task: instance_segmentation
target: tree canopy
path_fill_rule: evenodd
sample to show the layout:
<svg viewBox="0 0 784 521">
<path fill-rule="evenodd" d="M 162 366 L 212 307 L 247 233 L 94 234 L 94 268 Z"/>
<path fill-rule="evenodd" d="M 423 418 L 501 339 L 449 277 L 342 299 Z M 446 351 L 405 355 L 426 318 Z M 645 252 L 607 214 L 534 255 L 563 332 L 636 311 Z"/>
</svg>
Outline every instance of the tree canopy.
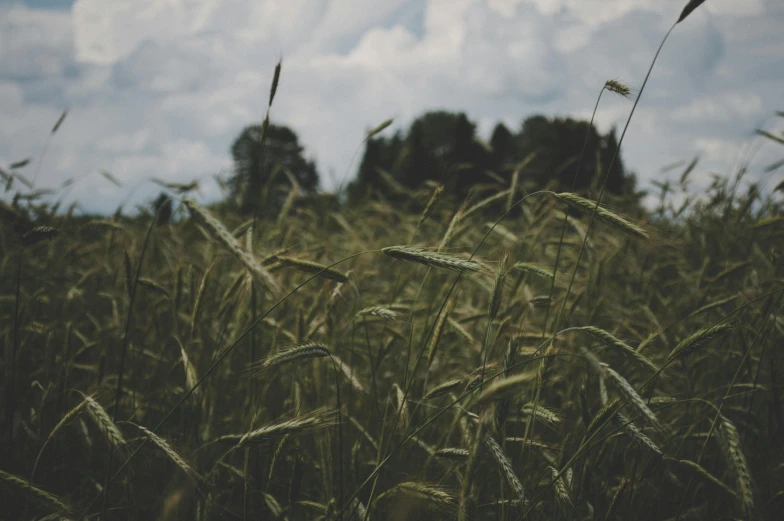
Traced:
<svg viewBox="0 0 784 521">
<path fill-rule="evenodd" d="M 443 184 L 449 193 L 462 199 L 479 184 L 501 181 L 511 184 L 513 173 L 519 169 L 518 186 L 524 191 L 547 189 L 586 192 L 595 191 L 607 175 L 606 192 L 621 196 L 635 196 L 635 175 L 627 171 L 619 154 L 610 170 L 610 164 L 618 146 L 614 128 L 604 135 L 588 122 L 569 118 L 548 118 L 539 114 L 526 118 L 515 132 L 502 123 L 496 124 L 487 143 L 477 136 L 476 125 L 463 112 L 431 111 L 416 118 L 405 132 L 400 131 L 388 137 L 375 136 L 367 140 L 356 178 L 347 187 L 348 203 L 354 203 L 371 199 L 404 200 L 408 191 L 416 189 L 428 181 Z M 269 124 L 262 141 L 262 125 L 252 125 L 245 128 L 233 143 L 231 150 L 234 161 L 234 173 L 227 182 L 231 199 L 246 213 L 274 214 L 290 195 L 314 195 L 319 186 L 319 176 L 314 162 L 305 158 L 304 149 L 294 131 L 283 125 Z"/>
<path fill-rule="evenodd" d="M 522 161 L 527 160 L 520 172 L 520 184 L 531 189 L 549 188 L 559 190 L 588 191 L 608 175 L 606 190 L 611 194 L 634 195 L 635 175 L 626 171 L 620 154 L 607 175 L 607 171 L 617 147 L 615 129 L 603 134 L 587 122 L 568 118 L 548 118 L 538 115 L 525 119 L 516 134 L 500 122 L 493 131 L 487 144 L 476 136 L 476 125 L 462 113 L 436 111 L 427 113 L 414 120 L 405 135 L 399 132 L 391 137 L 375 137 L 367 141 L 356 179 L 348 188 L 349 201 L 358 201 L 368 197 L 394 199 L 401 189 L 415 189 L 428 179 L 443 183 L 449 192 L 462 197 L 476 184 L 500 178 L 509 182 L 514 171 Z M 578 173 L 578 163 L 584 144 L 585 153 Z"/>
<path fill-rule="evenodd" d="M 319 176 L 314 162 L 304 158 L 304 148 L 300 145 L 296 132 L 283 125 L 269 124 L 262 141 L 262 125 L 252 125 L 245 128 L 232 144 L 231 151 L 234 162 L 234 173 L 228 183 L 232 200 L 236 202 L 244 212 L 258 212 L 265 213 L 265 208 L 273 211 L 278 208 L 291 190 L 295 190 L 304 195 L 315 193 L 319 185 Z"/>
</svg>

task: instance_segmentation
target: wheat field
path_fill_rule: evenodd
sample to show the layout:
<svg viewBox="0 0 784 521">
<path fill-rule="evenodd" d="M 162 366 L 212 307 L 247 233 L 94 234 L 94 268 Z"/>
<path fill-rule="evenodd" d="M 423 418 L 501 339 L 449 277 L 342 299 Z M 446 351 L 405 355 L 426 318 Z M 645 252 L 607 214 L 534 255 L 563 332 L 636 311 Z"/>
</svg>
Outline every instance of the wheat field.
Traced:
<svg viewBox="0 0 784 521">
<path fill-rule="evenodd" d="M 476 187 L 469 201 L 458 200 L 433 183 L 405 192 L 403 202 L 372 201 L 334 210 L 286 203 L 273 218 L 247 218 L 224 204 L 207 206 L 186 195 L 175 196 L 176 218 L 164 225 L 147 213 L 134 218 L 82 218 L 50 212 L 32 219 L 15 205 L 3 205 L 0 226 L 3 400 L 0 476 L 0 519 L 315 520 L 775 520 L 784 504 L 784 310 L 782 186 L 764 197 L 756 188 L 740 191 L 746 165 L 731 178 L 716 181 L 703 198 L 680 208 L 664 197 L 658 210 L 630 212 L 599 189 L 590 196 L 563 191 L 531 191 L 515 179 Z M 628 96 L 628 88 L 612 80 L 601 89 Z M 703 2 L 691 1 L 680 15 L 679 23 Z M 281 69 L 277 66 L 270 99 L 272 103 Z"/>
</svg>

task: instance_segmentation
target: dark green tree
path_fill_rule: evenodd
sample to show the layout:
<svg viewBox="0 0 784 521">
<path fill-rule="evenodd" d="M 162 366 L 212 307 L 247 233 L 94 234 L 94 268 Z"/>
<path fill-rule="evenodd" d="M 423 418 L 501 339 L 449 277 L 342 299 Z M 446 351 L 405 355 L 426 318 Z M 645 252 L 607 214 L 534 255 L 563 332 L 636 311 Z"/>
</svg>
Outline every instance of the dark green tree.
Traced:
<svg viewBox="0 0 784 521">
<path fill-rule="evenodd" d="M 315 163 L 306 159 L 303 154 L 305 150 L 300 144 L 296 133 L 286 126 L 271 124 L 267 127 L 262 144 L 261 125 L 254 125 L 246 127 L 233 143 L 231 151 L 234 162 L 234 174 L 228 181 L 231 199 L 239 205 L 242 211 L 247 213 L 272 214 L 279 208 L 292 186 L 296 185 L 303 195 L 313 195 L 319 187 L 319 177 Z"/>
<path fill-rule="evenodd" d="M 525 170 L 525 178 L 535 187 L 548 187 L 559 190 L 570 190 L 585 191 L 594 188 L 608 176 L 606 191 L 612 194 L 624 194 L 629 190 L 625 185 L 627 177 L 620 154 L 608 175 L 607 169 L 617 147 L 617 142 L 614 129 L 605 135 L 600 134 L 597 129 L 587 122 L 568 118 L 557 118 L 549 119 L 540 115 L 526 118 L 517 137 L 521 158 L 534 151 L 538 153 Z M 577 171 L 579 160 L 586 138 L 586 132 L 588 137 L 584 156 L 579 172 Z"/>
<path fill-rule="evenodd" d="M 394 200 L 400 196 L 388 181 L 389 176 L 403 189 L 417 189 L 424 181 L 434 180 L 444 184 L 450 192 L 464 196 L 474 184 L 483 180 L 485 171 L 492 166 L 490 151 L 476 139 L 476 126 L 464 114 L 442 111 L 427 112 L 415 120 L 404 137 L 398 134 L 391 139 L 379 138 L 368 140 L 356 179 L 348 188 L 349 202 L 358 201 L 366 197 L 383 197 Z"/>
<path fill-rule="evenodd" d="M 490 166 L 497 173 L 501 173 L 513 168 L 515 162 L 520 161 L 520 155 L 518 141 L 512 133 L 503 123 L 498 123 L 494 129 L 489 143 L 492 151 Z"/>
<path fill-rule="evenodd" d="M 353 204 L 372 199 L 389 198 L 390 187 L 383 178 L 385 172 L 394 178 L 403 157 L 404 146 L 402 137 L 399 132 L 390 138 L 380 137 L 368 139 L 365 144 L 365 150 L 356 177 L 347 187 L 348 203 Z"/>
<path fill-rule="evenodd" d="M 439 181 L 445 185 L 449 191 L 460 196 L 466 195 L 473 185 L 485 179 L 484 173 L 490 166 L 490 152 L 476 139 L 476 127 L 464 113 L 456 113 L 444 111 L 434 111 L 425 114 L 413 122 L 406 140 L 408 154 L 402 168 L 401 182 L 408 187 L 415 188 L 428 179 Z"/>
<path fill-rule="evenodd" d="M 431 180 L 444 184 L 448 192 L 460 198 L 464 197 L 478 184 L 501 178 L 509 182 L 516 166 L 525 159 L 530 159 L 521 172 L 520 185 L 525 190 L 548 188 L 556 190 L 596 191 L 607 175 L 607 194 L 636 197 L 634 176 L 626 171 L 620 155 L 608 172 L 609 166 L 617 147 L 615 129 L 604 135 L 587 122 L 568 118 L 548 118 L 540 115 L 527 118 L 516 135 L 501 123 L 494 128 L 488 146 L 476 138 L 476 126 L 462 113 L 436 111 L 426 113 L 414 120 L 405 135 L 396 134 L 393 138 L 375 138 L 367 141 L 357 176 L 348 188 L 349 202 L 356 202 L 367 198 L 404 199 L 406 190 L 417 189 L 424 181 Z M 586 143 L 584 156 L 578 173 L 578 165 L 584 142 Z"/>
<path fill-rule="evenodd" d="M 169 224 L 171 221 L 173 210 L 173 205 L 171 197 L 162 191 L 157 198 L 151 203 L 152 212 L 157 212 L 157 218 L 156 225 L 162 225 Z"/>
</svg>

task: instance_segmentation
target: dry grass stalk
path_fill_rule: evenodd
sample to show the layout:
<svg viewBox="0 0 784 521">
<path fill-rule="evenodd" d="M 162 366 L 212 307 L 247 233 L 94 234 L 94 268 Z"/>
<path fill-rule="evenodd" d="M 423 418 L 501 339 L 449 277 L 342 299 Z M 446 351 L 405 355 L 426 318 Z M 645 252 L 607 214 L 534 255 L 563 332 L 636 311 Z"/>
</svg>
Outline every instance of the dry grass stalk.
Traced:
<svg viewBox="0 0 784 521">
<path fill-rule="evenodd" d="M 395 397 L 395 409 L 399 415 L 400 418 L 399 423 L 399 427 L 404 431 L 408 429 L 409 421 L 409 410 L 408 405 L 404 391 L 395 383 L 391 386 Z"/>
<path fill-rule="evenodd" d="M 631 481 L 627 478 L 623 478 L 618 486 L 605 516 L 605 521 L 609 521 L 615 517 L 615 513 L 620 505 L 620 501 L 628 486 Z"/>
<path fill-rule="evenodd" d="M 475 261 L 462 259 L 457 257 L 440 253 L 431 252 L 423 249 L 406 246 L 394 246 L 383 248 L 381 251 L 387 255 L 397 259 L 423 264 L 430 267 L 446 269 L 461 272 L 476 272 L 481 270 L 481 265 Z"/>
<path fill-rule="evenodd" d="M 563 512 L 566 512 L 567 509 L 572 506 L 572 502 L 567 485 L 563 477 L 556 468 L 550 466 L 549 468 L 555 487 L 555 496 L 557 501 Z"/>
<path fill-rule="evenodd" d="M 665 458 L 665 461 L 670 462 L 674 462 L 691 469 L 697 473 L 700 476 L 717 486 L 736 500 L 738 497 L 737 493 L 724 483 L 705 469 L 704 467 L 693 461 L 689 460 L 682 460 L 671 458 Z"/>
<path fill-rule="evenodd" d="M 466 385 L 465 392 L 471 391 L 479 387 L 485 381 L 487 376 L 497 374 L 500 367 L 497 362 L 490 362 L 479 367 L 470 373 L 468 382 Z"/>
<path fill-rule="evenodd" d="M 31 482 L 33 482 L 36 470 L 42 454 L 47 445 L 54 437 L 57 432 L 71 420 L 84 410 L 87 405 L 87 401 L 83 400 L 78 404 L 67 412 L 55 426 L 50 433 L 41 448 L 35 461 L 31 475 Z"/>
<path fill-rule="evenodd" d="M 435 456 L 441 458 L 447 459 L 459 462 L 464 462 L 468 460 L 469 456 L 469 452 L 467 449 L 457 448 L 443 448 L 436 451 Z"/>
<path fill-rule="evenodd" d="M 0 482 L 10 487 L 21 490 L 25 496 L 44 506 L 55 509 L 60 513 L 68 514 L 72 512 L 72 508 L 62 498 L 36 487 L 23 479 L 0 470 Z"/>
<path fill-rule="evenodd" d="M 467 209 L 463 214 L 461 218 L 464 219 L 472 214 L 485 208 L 494 203 L 503 199 L 507 198 L 510 192 L 510 188 L 502 191 L 492 195 L 486 198 Z"/>
<path fill-rule="evenodd" d="M 184 197 L 183 202 L 190 212 L 192 216 L 204 226 L 212 235 L 217 240 L 225 247 L 264 285 L 275 294 L 279 291 L 279 287 L 277 283 L 271 275 L 249 252 L 242 248 L 238 242 L 225 227 L 225 226 L 194 200 L 189 197 Z"/>
<path fill-rule="evenodd" d="M 300 271 L 338 282 L 343 283 L 348 282 L 347 276 L 338 270 L 319 263 L 292 258 L 284 256 L 277 256 L 277 261 L 281 266 L 290 267 Z"/>
<path fill-rule="evenodd" d="M 430 215 L 436 203 L 441 196 L 444 190 L 444 185 L 438 185 L 434 190 L 426 206 L 419 219 L 417 225 L 417 229 L 423 223 L 425 222 Z"/>
<path fill-rule="evenodd" d="M 122 434 L 109 415 L 105 410 L 94 398 L 87 396 L 85 399 L 89 415 L 93 422 L 109 443 L 115 448 L 122 448 L 126 443 Z"/>
<path fill-rule="evenodd" d="M 613 421 L 631 438 L 640 446 L 648 449 L 658 458 L 662 458 L 662 451 L 654 442 L 632 423 L 626 416 L 621 413 L 617 413 L 613 418 Z"/>
<path fill-rule="evenodd" d="M 505 441 L 509 443 L 516 443 L 523 444 L 527 447 L 531 447 L 539 449 L 545 451 L 553 449 L 553 447 L 549 445 L 535 440 L 527 439 L 523 437 L 506 437 Z"/>
<path fill-rule="evenodd" d="M 518 269 L 522 271 L 527 274 L 535 275 L 546 279 L 552 282 L 553 276 L 551 271 L 544 267 L 536 264 L 524 262 L 518 262 L 513 265 L 513 269 Z"/>
<path fill-rule="evenodd" d="M 159 284 L 155 281 L 149 278 L 145 277 L 139 277 L 138 282 L 140 286 L 148 288 L 164 296 L 168 299 L 169 298 L 169 294 L 168 290 Z"/>
<path fill-rule="evenodd" d="M 493 284 L 489 308 L 489 316 L 490 320 L 494 320 L 498 314 L 502 302 L 504 285 L 505 284 L 508 268 L 508 254 L 504 254 L 499 264 L 497 272 Z"/>
<path fill-rule="evenodd" d="M 753 486 L 753 482 L 749 468 L 743 451 L 739 434 L 733 423 L 723 415 L 719 415 L 717 428 L 716 431 L 720 447 L 734 478 L 736 482 L 736 488 L 743 512 L 747 515 L 751 515 L 754 509 Z"/>
<path fill-rule="evenodd" d="M 680 23 L 694 11 L 698 7 L 706 0 L 690 0 L 684 8 L 681 13 L 676 23 Z"/>
<path fill-rule="evenodd" d="M 45 444 L 49 442 L 59 430 L 71 420 L 79 414 L 87 405 L 87 401 L 83 400 L 78 404 L 66 413 L 63 417 L 52 430 L 46 440 Z"/>
<path fill-rule="evenodd" d="M 379 501 L 383 498 L 399 493 L 424 501 L 430 507 L 437 511 L 447 514 L 454 512 L 455 506 L 455 497 L 448 490 L 433 484 L 417 482 L 402 482 L 377 497 Z"/>
<path fill-rule="evenodd" d="M 376 453 L 379 449 L 378 443 L 367 431 L 356 418 L 349 416 L 349 423 L 357 429 L 360 434 L 367 440 Z"/>
<path fill-rule="evenodd" d="M 576 194 L 566 192 L 555 195 L 572 207 L 587 212 L 594 213 L 597 219 L 621 231 L 642 239 L 650 239 L 650 235 L 641 225 L 634 223 L 631 219 L 620 214 L 612 211 L 603 205 L 597 206 L 596 202 L 582 197 Z"/>
<path fill-rule="evenodd" d="M 580 327 L 581 330 L 602 341 L 608 346 L 619 350 L 630 356 L 642 364 L 646 366 L 654 372 L 658 371 L 659 367 L 650 360 L 629 345 L 603 329 L 591 326 Z"/>
<path fill-rule="evenodd" d="M 618 80 L 612 79 L 611 80 L 607 80 L 604 86 L 604 89 L 617 94 L 621 96 L 626 98 L 630 97 L 631 93 L 631 88 L 627 85 Z"/>
<path fill-rule="evenodd" d="M 236 447 L 241 448 L 245 446 L 262 443 L 268 439 L 281 437 L 287 434 L 302 434 L 317 429 L 325 428 L 334 425 L 334 415 L 329 412 L 323 411 L 317 411 L 307 415 L 275 423 L 268 424 L 248 432 L 240 437 Z"/>
<path fill-rule="evenodd" d="M 272 480 L 276 466 L 278 460 L 283 451 L 283 449 L 287 444 L 291 437 L 291 434 L 285 434 L 280 440 L 275 450 L 271 459 L 269 472 L 268 475 L 268 482 Z"/>
<path fill-rule="evenodd" d="M 273 79 L 271 86 L 268 105 L 271 106 L 273 102 L 277 89 L 279 82 L 282 66 L 282 59 L 277 62 L 274 72 Z"/>
<path fill-rule="evenodd" d="M 494 440 L 492 436 L 487 436 L 485 443 L 490 452 L 504 475 L 508 483 L 517 497 L 524 505 L 528 503 L 522 483 L 516 475 L 513 468 L 511 461 L 506 455 L 500 445 Z"/>
<path fill-rule="evenodd" d="M 311 341 L 304 341 L 294 346 L 280 350 L 272 354 L 265 359 L 260 364 L 261 368 L 270 368 L 279 366 L 283 364 L 305 359 L 325 357 L 330 356 L 330 352 L 323 343 Z"/>
<path fill-rule="evenodd" d="M 476 345 L 476 340 L 460 323 L 455 320 L 450 316 L 447 319 L 448 324 L 461 336 L 471 345 Z"/>
<path fill-rule="evenodd" d="M 187 475 L 192 479 L 199 482 L 204 481 L 204 480 L 185 460 L 180 454 L 169 445 L 169 443 L 145 427 L 137 424 L 130 423 L 143 432 L 145 436 L 151 441 L 176 465 Z"/>
<path fill-rule="evenodd" d="M 475 399 L 474 404 L 481 405 L 486 404 L 490 401 L 506 397 L 519 391 L 519 387 L 536 379 L 536 373 L 522 373 L 516 374 L 510 377 L 495 380 L 490 385 L 486 386 L 483 392 Z"/>
<path fill-rule="evenodd" d="M 183 346 L 180 345 L 181 354 L 181 358 L 185 374 L 185 383 L 186 389 L 191 389 L 195 386 L 198 379 L 194 365 L 191 362 Z"/>
<path fill-rule="evenodd" d="M 517 164 L 514 169 L 512 175 L 506 203 L 505 210 L 509 211 L 512 207 L 514 203 L 514 199 L 518 192 L 518 187 L 521 171 L 537 157 L 538 153 L 539 152 L 535 151 L 530 153 Z"/>
<path fill-rule="evenodd" d="M 474 498 L 474 491 L 475 489 L 473 481 L 474 475 L 479 464 L 481 451 L 484 444 L 484 440 L 487 436 L 487 424 L 491 421 L 492 415 L 492 411 L 484 411 L 483 415 L 477 425 L 471 444 L 472 444 L 464 474 L 458 505 L 458 521 L 468 521 L 468 516 L 469 508 Z"/>
<path fill-rule="evenodd" d="M 30 246 L 44 240 L 54 238 L 59 234 L 59 230 L 55 228 L 47 226 L 36 226 L 28 231 L 22 236 L 21 241 L 24 246 Z"/>
<path fill-rule="evenodd" d="M 535 415 L 538 420 L 543 422 L 551 427 L 556 427 L 561 423 L 562 419 L 552 410 L 539 403 L 535 409 Z M 534 414 L 534 409 L 533 404 L 530 403 L 523 406 L 521 410 L 522 414 L 529 416 Z"/>
<path fill-rule="evenodd" d="M 354 389 L 361 393 L 365 392 L 364 386 L 360 383 L 351 367 L 342 361 L 337 357 L 335 355 L 331 355 L 331 358 L 337 368 L 346 378 Z"/>
<path fill-rule="evenodd" d="M 667 360 L 672 360 L 677 357 L 690 353 L 704 346 L 708 343 L 728 330 L 734 327 L 730 324 L 726 323 L 704 328 L 699 330 L 677 344 L 670 354 Z"/>
<path fill-rule="evenodd" d="M 463 217 L 464 207 L 460 207 L 451 220 L 437 250 L 439 253 L 443 251 L 451 238 L 452 238 L 456 230 L 457 226 L 460 222 Z"/>
<path fill-rule="evenodd" d="M 453 379 L 442 383 L 437 386 L 426 393 L 423 399 L 427 400 L 443 396 L 455 390 L 465 384 L 465 381 L 461 379 Z"/>
<path fill-rule="evenodd" d="M 365 140 L 366 141 L 372 138 L 390 126 L 394 122 L 394 118 L 389 118 L 369 131 L 366 135 Z"/>
<path fill-rule="evenodd" d="M 398 313 L 390 309 L 380 306 L 370 306 L 372 307 L 365 308 L 361 310 L 357 313 L 357 316 L 373 316 L 381 318 L 387 320 L 394 320 L 398 317 Z"/>
<path fill-rule="evenodd" d="M 450 299 L 446 304 L 438 317 L 431 336 L 430 337 L 428 348 L 427 367 L 429 368 L 432 364 L 436 354 L 438 346 L 441 340 L 448 318 L 452 311 L 454 299 Z"/>
<path fill-rule="evenodd" d="M 627 380 L 606 364 L 602 364 L 604 373 L 608 378 L 625 402 L 634 408 L 641 414 L 657 429 L 664 433 L 664 429 L 658 419 L 645 403 L 645 401 L 629 383 Z"/>
</svg>

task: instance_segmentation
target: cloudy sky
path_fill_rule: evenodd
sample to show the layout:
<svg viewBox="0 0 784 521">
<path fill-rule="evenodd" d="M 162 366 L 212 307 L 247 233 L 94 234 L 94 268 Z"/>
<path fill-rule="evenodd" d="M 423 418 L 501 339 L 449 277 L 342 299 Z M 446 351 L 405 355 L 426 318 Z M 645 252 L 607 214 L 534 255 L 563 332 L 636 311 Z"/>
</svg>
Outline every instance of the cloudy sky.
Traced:
<svg viewBox="0 0 784 521">
<path fill-rule="evenodd" d="M 31 178 L 38 172 L 36 188 L 57 187 L 70 178 L 78 180 L 68 191 L 66 201 L 78 200 L 89 211 L 111 211 L 126 198 L 130 206 L 155 195 L 157 187 L 146 180 L 154 176 L 173 182 L 202 181 L 201 197 L 212 200 L 221 194 L 212 176 L 232 168 L 228 148 L 243 127 L 263 119 L 274 65 L 283 56 L 283 72 L 271 119 L 292 126 L 321 171 L 323 188 L 332 189 L 355 174 L 365 131 L 392 116 L 397 128 L 406 128 L 416 116 L 429 109 L 465 111 L 478 125 L 484 139 L 498 120 L 516 129 L 525 117 L 534 113 L 588 117 L 603 81 L 616 77 L 638 88 L 662 37 L 687 0 L 9 0 L 0 0 L 0 169 L 31 156 L 34 161 L 20 172 Z M 638 173 L 644 189 L 652 179 L 676 179 L 677 172 L 660 173 L 663 166 L 700 155 L 701 163 L 694 175 L 693 190 L 705 185 L 711 172 L 726 173 L 761 142 L 753 136 L 758 127 L 780 132 L 784 122 L 774 111 L 784 109 L 784 3 L 779 0 L 709 0 L 675 29 L 660 56 L 631 125 L 622 151 L 627 165 Z M 632 103 L 608 96 L 599 108 L 598 124 L 603 131 L 624 122 Z M 784 146 L 765 145 L 755 157 L 755 175 L 771 186 L 781 180 L 784 172 L 763 173 L 766 165 L 784 157 Z M 64 108 L 69 116 L 52 138 L 42 162 L 38 161 L 50 130 Z M 119 188 L 98 173 L 106 170 L 123 183 Z"/>
</svg>

